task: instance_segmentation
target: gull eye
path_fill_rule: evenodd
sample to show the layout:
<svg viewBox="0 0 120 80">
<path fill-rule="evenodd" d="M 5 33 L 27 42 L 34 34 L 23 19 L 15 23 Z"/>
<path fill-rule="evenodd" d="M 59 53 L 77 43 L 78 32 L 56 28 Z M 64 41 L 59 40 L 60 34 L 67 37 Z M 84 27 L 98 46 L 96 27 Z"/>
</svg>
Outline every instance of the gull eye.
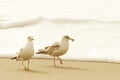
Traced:
<svg viewBox="0 0 120 80">
<path fill-rule="evenodd" d="M 65 36 L 66 39 L 69 39 L 69 36 Z"/>
</svg>

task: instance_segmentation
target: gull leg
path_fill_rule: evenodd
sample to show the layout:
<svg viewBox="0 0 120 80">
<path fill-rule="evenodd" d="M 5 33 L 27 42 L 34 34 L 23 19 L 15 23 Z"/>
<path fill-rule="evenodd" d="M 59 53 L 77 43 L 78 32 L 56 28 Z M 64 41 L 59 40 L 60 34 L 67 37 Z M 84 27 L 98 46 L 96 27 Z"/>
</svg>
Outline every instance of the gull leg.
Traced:
<svg viewBox="0 0 120 80">
<path fill-rule="evenodd" d="M 24 65 L 24 61 L 22 59 L 22 65 L 26 71 L 26 67 Z"/>
<path fill-rule="evenodd" d="M 64 64 L 63 63 L 59 56 L 57 56 L 58 60 L 60 60 L 60 64 Z"/>
<path fill-rule="evenodd" d="M 28 59 L 28 66 L 27 70 L 29 70 L 29 65 L 30 61 Z"/>
<path fill-rule="evenodd" d="M 55 56 L 54 59 L 54 67 L 56 67 L 55 60 Z"/>
<path fill-rule="evenodd" d="M 24 66 L 23 60 L 22 62 L 22 66 Z"/>
</svg>

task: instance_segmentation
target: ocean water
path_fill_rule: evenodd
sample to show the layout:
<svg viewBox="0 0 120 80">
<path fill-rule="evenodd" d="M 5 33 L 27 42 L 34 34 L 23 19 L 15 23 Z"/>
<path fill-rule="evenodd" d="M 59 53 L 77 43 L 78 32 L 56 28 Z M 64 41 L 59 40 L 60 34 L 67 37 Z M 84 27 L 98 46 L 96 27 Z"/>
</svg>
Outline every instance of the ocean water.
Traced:
<svg viewBox="0 0 120 80">
<path fill-rule="evenodd" d="M 41 49 L 57 41 L 60 41 L 63 35 L 68 35 L 76 40 L 74 41 L 76 42 L 68 42 L 70 43 L 70 47 L 68 52 L 65 55 L 61 56 L 64 59 L 83 60 L 99 60 L 115 61 L 119 61 L 120 53 L 120 26 L 119 28 L 120 24 L 118 23 L 108 23 L 92 21 L 82 22 L 72 22 L 67 20 L 67 22 L 65 21 L 62 22 L 58 20 L 59 21 L 54 22 L 53 20 L 43 20 L 38 23 L 24 27 L 16 27 L 4 29 L 0 29 L 0 45 L 0 55 L 8 57 L 15 56 L 17 51 L 24 45 L 26 41 L 26 37 L 30 35 L 34 36 L 35 40 L 34 41 L 34 47 L 36 52 L 39 49 Z M 51 58 L 49 56 L 43 55 L 35 55 L 35 57 L 47 57 Z"/>
<path fill-rule="evenodd" d="M 34 45 L 35 51 L 51 44 L 57 41 L 61 41 L 62 36 L 67 35 L 75 39 L 75 42 L 69 42 L 70 44 L 69 51 L 64 55 L 60 57 L 63 59 L 72 60 L 76 60 L 97 61 L 118 62 L 120 62 L 120 18 L 119 14 L 120 12 L 117 10 L 120 2 L 117 0 L 116 1 L 110 0 L 112 1 L 104 0 L 99 1 L 97 0 L 90 0 L 92 1 L 87 0 L 83 1 L 84 0 L 30 0 L 32 1 L 26 0 L 22 0 L 18 1 L 14 0 L 8 1 L 10 0 L 0 0 L 0 9 L 2 10 L 0 14 L 0 56 L 3 57 L 10 57 L 15 56 L 17 51 L 22 47 L 23 47 L 26 41 L 26 37 L 30 35 L 34 36 L 35 40 L 34 41 Z M 49 56 L 43 55 L 39 55 L 35 54 L 35 59 L 36 57 L 43 58 L 52 58 Z M 86 3 L 86 1 L 88 2 L 90 3 Z"/>
</svg>

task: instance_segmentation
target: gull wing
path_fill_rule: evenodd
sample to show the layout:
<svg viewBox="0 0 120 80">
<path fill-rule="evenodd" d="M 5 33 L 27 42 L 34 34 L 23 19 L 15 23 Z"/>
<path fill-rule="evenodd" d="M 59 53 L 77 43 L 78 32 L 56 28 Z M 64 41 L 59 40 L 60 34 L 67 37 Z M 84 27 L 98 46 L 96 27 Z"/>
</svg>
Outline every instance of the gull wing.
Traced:
<svg viewBox="0 0 120 80">
<path fill-rule="evenodd" d="M 57 50 L 60 46 L 59 42 L 55 42 L 55 43 L 49 46 L 47 46 L 43 49 L 39 49 L 37 53 L 38 54 L 52 54 L 53 51 Z"/>
<path fill-rule="evenodd" d="M 24 53 L 24 48 L 22 48 L 18 51 L 20 52 L 17 52 L 17 59 L 20 59 L 21 57 Z"/>
<path fill-rule="evenodd" d="M 58 49 L 59 49 L 60 46 L 58 42 L 55 42 L 55 43 L 48 47 L 46 50 L 48 54 L 52 54 L 52 52 Z"/>
</svg>

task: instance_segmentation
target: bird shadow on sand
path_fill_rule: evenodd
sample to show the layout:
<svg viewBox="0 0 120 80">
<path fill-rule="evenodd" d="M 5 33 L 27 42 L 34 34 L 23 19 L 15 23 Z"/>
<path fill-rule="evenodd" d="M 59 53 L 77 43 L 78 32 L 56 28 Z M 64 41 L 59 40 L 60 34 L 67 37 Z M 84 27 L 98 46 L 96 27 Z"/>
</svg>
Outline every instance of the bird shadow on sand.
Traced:
<svg viewBox="0 0 120 80">
<path fill-rule="evenodd" d="M 75 70 L 84 71 L 86 70 L 78 67 L 74 67 L 64 66 L 54 66 L 56 67 L 52 66 L 47 66 L 51 68 L 61 69 L 70 70 Z"/>
<path fill-rule="evenodd" d="M 43 74 L 47 74 L 49 73 L 38 70 L 34 70 L 30 69 L 31 70 L 26 70 L 22 69 L 22 71 L 30 73 L 37 73 L 41 74 L 39 73 Z"/>
</svg>

